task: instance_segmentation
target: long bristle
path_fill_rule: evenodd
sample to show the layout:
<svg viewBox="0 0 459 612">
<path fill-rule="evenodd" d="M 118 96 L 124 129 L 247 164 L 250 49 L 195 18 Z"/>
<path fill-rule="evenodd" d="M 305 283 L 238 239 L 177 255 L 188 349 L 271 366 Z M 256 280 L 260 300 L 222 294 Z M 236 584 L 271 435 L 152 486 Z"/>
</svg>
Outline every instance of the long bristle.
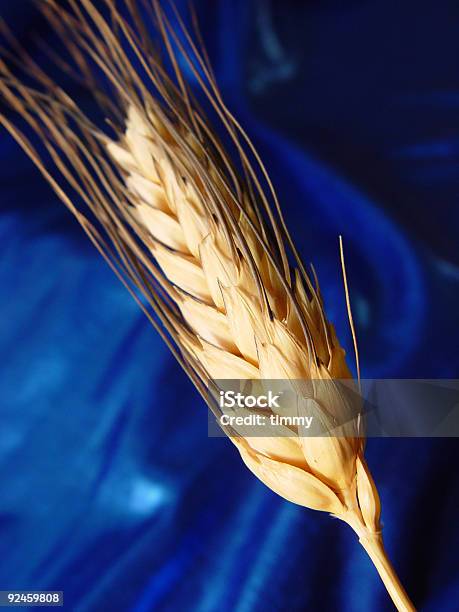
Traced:
<svg viewBox="0 0 459 612">
<path fill-rule="evenodd" d="M 106 90 L 95 88 L 95 97 L 113 131 L 102 131 L 20 48 L 22 69 L 37 85 L 26 86 L 2 62 L 0 90 L 5 99 L 39 135 L 55 168 L 55 175 L 43 163 L 22 134 L 5 116 L 0 119 L 34 161 L 132 294 L 146 298 L 144 309 L 212 409 L 212 402 L 204 390 L 213 377 L 350 377 L 342 351 L 324 314 L 321 299 L 301 264 L 295 271 L 289 264 L 288 252 L 298 260 L 282 218 L 273 185 L 252 143 L 225 105 L 208 62 L 176 11 L 177 27 L 186 42 L 185 46 L 158 1 L 148 5 L 161 43 L 173 69 L 169 75 L 143 26 L 137 4 L 127 2 L 128 17 L 122 16 L 115 3 L 105 2 L 106 16 L 90 0 L 70 1 L 70 11 L 63 10 L 54 0 L 47 1 L 42 10 L 67 47 L 70 59 L 60 61 L 67 71 L 89 86 L 102 79 Z M 183 63 L 189 68 L 239 158 L 239 169 L 233 162 L 180 71 Z M 82 202 L 91 213 L 87 214 L 75 202 Z M 282 365 L 281 355 L 290 360 L 288 367 Z M 272 351 L 280 353 L 273 362 Z"/>
</svg>

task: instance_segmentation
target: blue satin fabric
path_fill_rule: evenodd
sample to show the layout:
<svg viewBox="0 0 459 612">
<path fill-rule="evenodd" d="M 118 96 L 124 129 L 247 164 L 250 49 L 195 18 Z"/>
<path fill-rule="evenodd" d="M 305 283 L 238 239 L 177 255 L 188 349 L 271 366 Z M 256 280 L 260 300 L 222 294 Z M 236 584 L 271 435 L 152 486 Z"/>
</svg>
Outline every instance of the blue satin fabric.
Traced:
<svg viewBox="0 0 459 612">
<path fill-rule="evenodd" d="M 0 589 L 53 589 L 65 591 L 65 609 L 83 611 L 134 611 L 253 612 L 262 610 L 367 612 L 393 609 L 376 574 L 350 529 L 322 514 L 294 506 L 273 495 L 246 470 L 230 442 L 207 438 L 206 408 L 152 328 L 19 148 L 2 132 L 0 144 L 1 235 L 0 404 Z M 351 355 L 352 350 L 344 303 L 337 236 L 343 234 L 364 377 L 458 377 L 459 220 L 457 202 L 459 188 L 459 9 L 456 2 L 407 1 L 299 2 L 208 0 L 197 3 L 203 34 L 226 100 L 257 145 L 277 187 L 286 219 L 303 257 L 317 268 L 328 312 Z M 457 440 L 369 440 L 367 456 L 381 495 L 387 549 L 412 598 L 423 611 L 459 610 Z M 52 35 L 28 2 L 0 1 L 1 12 L 29 48 L 37 35 L 52 41 Z"/>
</svg>

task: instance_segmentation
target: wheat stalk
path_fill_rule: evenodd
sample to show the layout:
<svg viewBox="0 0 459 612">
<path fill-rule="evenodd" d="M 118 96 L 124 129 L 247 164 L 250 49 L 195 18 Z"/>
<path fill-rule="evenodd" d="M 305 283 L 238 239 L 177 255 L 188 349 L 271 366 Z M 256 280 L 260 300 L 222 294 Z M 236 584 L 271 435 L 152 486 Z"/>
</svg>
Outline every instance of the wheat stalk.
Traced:
<svg viewBox="0 0 459 612">
<path fill-rule="evenodd" d="M 72 10 L 66 13 L 51 0 L 44 5 L 45 13 L 67 44 L 79 77 L 95 86 L 88 58 L 106 79 L 114 98 L 96 90 L 98 101 L 115 130 L 115 136 L 102 133 L 59 87 L 53 84 L 22 50 L 23 68 L 37 81 L 37 88 L 23 85 L 2 61 L 0 88 L 3 97 L 38 132 L 61 179 L 90 209 L 104 229 L 104 234 L 79 208 L 23 134 L 5 115 L 0 119 L 34 161 L 112 267 L 138 300 L 139 292 L 148 300 L 148 307 L 140 303 L 212 409 L 205 387 L 214 379 L 290 380 L 304 410 L 313 410 L 321 421 L 331 425 L 346 416 L 346 403 L 336 379 L 351 379 L 344 353 L 326 316 L 316 279 L 313 284 L 298 257 L 284 223 L 270 179 L 248 139 L 222 101 L 205 54 L 200 53 L 178 17 L 186 45 L 178 38 L 158 2 L 151 2 L 152 15 L 176 76 L 170 79 L 145 33 L 138 5 L 127 1 L 131 19 L 122 18 L 113 3 L 108 3 L 111 23 L 87 0 L 71 2 Z M 226 430 L 248 468 L 271 489 L 291 502 L 334 515 L 351 525 L 374 563 L 398 610 L 414 610 L 387 557 L 382 544 L 378 493 L 363 456 L 363 434 L 357 426 L 347 436 L 305 437 L 300 430 L 270 437 L 245 436 L 230 428 Z M 239 171 L 210 127 L 209 121 L 187 88 L 177 60 L 177 52 L 192 71 L 239 158 Z M 128 46 L 142 67 L 135 69 L 121 42 Z M 289 250 L 295 265 L 289 263 Z"/>
</svg>

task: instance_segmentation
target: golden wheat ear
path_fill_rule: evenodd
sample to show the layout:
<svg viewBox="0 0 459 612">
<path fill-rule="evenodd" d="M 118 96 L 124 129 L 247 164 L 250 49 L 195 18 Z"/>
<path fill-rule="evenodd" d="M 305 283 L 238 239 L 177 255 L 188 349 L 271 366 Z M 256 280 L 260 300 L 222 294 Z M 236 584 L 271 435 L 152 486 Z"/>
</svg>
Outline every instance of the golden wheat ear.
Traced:
<svg viewBox="0 0 459 612">
<path fill-rule="evenodd" d="M 56 83 L 10 38 L 14 52 L 0 61 L 0 92 L 4 101 L 35 131 L 45 148 L 46 159 L 39 155 L 16 123 L 3 114 L 0 121 L 29 155 L 157 329 L 216 416 L 220 414 L 206 389 L 224 378 L 260 382 L 277 379 L 287 382 L 293 391 L 298 411 L 311 413 L 328 428 L 345 419 L 347 407 L 338 379 L 351 379 L 343 351 L 326 316 L 317 283 L 309 278 L 286 228 L 272 183 L 253 145 L 223 101 L 201 42 L 196 43 L 175 11 L 174 27 L 159 2 L 69 0 L 68 12 L 49 0 L 41 8 L 67 47 L 69 59 L 56 58 L 60 66 L 91 89 L 107 121 L 107 131 L 102 131 Z M 272 490 L 291 502 L 330 513 L 346 522 L 354 529 L 400 611 L 414 609 L 388 560 L 382 545 L 379 496 L 363 455 L 363 432 L 356 426 L 346 436 L 307 437 L 300 427 L 277 427 L 274 435 L 259 436 L 242 433 L 232 426 L 225 429 L 249 469 Z M 226 133 L 224 146 L 188 86 L 181 70 L 184 65 L 191 72 L 212 115 Z M 146 20 L 156 27 L 157 42 L 149 38 Z M 165 50 L 169 72 L 161 61 L 158 46 Z M 15 56 L 26 78 L 18 77 Z"/>
</svg>

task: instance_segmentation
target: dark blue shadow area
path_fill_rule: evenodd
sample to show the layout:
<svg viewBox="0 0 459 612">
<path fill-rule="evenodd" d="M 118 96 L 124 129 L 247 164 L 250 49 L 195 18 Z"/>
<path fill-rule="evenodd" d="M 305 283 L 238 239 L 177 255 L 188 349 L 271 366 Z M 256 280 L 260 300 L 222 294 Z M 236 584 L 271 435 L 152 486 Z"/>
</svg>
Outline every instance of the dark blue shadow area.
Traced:
<svg viewBox="0 0 459 612">
<path fill-rule="evenodd" d="M 0 372 L 0 589 L 63 589 L 68 610 L 242 612 L 263 610 L 367 612 L 392 609 L 377 575 L 349 529 L 323 515 L 288 504 L 266 489 L 246 470 L 232 445 L 223 439 L 207 439 L 206 408 L 156 333 L 28 160 L 4 131 L 0 138 L 0 301 L 0 349 L 3 363 Z M 287 222 L 303 257 L 317 269 L 329 315 L 352 356 L 339 262 L 338 235 L 343 235 L 364 377 L 458 378 L 459 372 L 459 206 L 459 5 L 452 0 L 390 1 L 201 0 L 196 3 L 204 38 L 226 101 L 254 141 L 276 185 Z M 459 609 L 457 440 L 369 440 L 367 456 L 382 498 L 386 546 L 412 598 L 424 612 Z M 31 52 L 38 53 L 36 38 L 55 39 L 31 3 L 0 0 L 1 13 Z M 75 97 L 86 95 L 75 87 Z"/>
</svg>

